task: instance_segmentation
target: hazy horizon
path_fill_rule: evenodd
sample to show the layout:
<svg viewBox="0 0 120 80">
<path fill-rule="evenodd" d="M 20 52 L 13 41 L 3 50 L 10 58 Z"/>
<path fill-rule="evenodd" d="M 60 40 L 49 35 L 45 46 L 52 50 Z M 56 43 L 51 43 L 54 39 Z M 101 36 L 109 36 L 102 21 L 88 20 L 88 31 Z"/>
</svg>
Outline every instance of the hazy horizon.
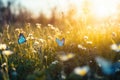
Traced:
<svg viewBox="0 0 120 80">
<path fill-rule="evenodd" d="M 15 5 L 16 5 L 20 4 L 24 7 L 26 8 L 31 12 L 32 12 L 34 17 L 35 17 L 39 16 L 40 12 L 44 13 L 47 17 L 50 17 L 52 8 L 56 7 L 57 8 L 57 12 L 67 12 L 67 10 L 71 7 L 76 8 L 77 12 L 77 13 L 79 16 L 82 10 L 80 9 L 82 8 L 81 5 L 83 5 L 83 1 L 85 1 L 85 0 L 69 0 L 70 1 L 64 0 L 33 0 L 35 1 L 31 0 L 16 0 L 15 3 Z M 107 1 L 101 0 L 86 0 L 86 1 L 89 1 L 91 6 L 90 5 L 90 9 L 91 13 L 98 17 L 103 17 L 112 15 L 116 13 L 117 13 L 117 7 L 120 1 L 118 0 L 105 0 Z M 3 0 L 4 3 L 9 0 Z M 15 9 L 16 7 L 14 5 L 14 7 Z M 86 6 L 88 6 L 87 4 Z"/>
</svg>

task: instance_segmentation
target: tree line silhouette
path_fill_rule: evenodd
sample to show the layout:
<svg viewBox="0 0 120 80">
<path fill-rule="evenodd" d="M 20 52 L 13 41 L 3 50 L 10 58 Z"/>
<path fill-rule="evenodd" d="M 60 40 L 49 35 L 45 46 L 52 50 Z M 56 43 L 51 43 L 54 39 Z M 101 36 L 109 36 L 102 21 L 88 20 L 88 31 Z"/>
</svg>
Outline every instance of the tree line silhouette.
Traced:
<svg viewBox="0 0 120 80">
<path fill-rule="evenodd" d="M 45 14 L 42 12 L 40 12 L 38 17 L 37 18 L 33 18 L 32 15 L 32 13 L 26 8 L 19 3 L 18 5 L 14 6 L 14 5 L 17 0 L 7 0 L 7 6 L 5 6 L 5 3 L 4 5 L 3 0 L 0 0 L 0 30 L 7 24 L 11 25 L 15 24 L 13 25 L 24 25 L 26 23 L 39 23 L 43 25 L 52 24 L 54 25 L 65 26 L 67 27 L 70 23 L 71 24 L 74 26 L 77 23 L 79 23 L 81 26 L 87 24 L 94 24 L 96 20 L 95 21 L 94 15 L 89 14 L 90 12 L 89 13 L 90 9 L 89 11 L 90 4 L 87 3 L 89 3 L 88 1 L 90 0 L 85 0 L 85 1 L 82 7 L 83 7 L 83 14 L 85 15 L 80 14 L 79 19 L 78 17 L 74 17 L 74 15 L 75 15 L 77 11 L 75 5 L 72 4 L 71 6 L 71 3 L 68 11 L 65 15 L 64 12 L 62 12 L 58 13 L 57 11 L 57 7 L 55 7 L 51 9 L 51 13 L 52 13 L 50 18 L 47 18 Z M 12 7 L 17 7 L 18 14 L 17 15 L 15 14 L 16 10 L 12 10 Z M 118 16 L 119 18 L 119 14 L 120 14 L 118 10 Z M 110 18 L 113 17 L 115 16 L 110 16 Z M 120 21 L 118 20 L 117 20 L 118 22 Z M 119 10 L 119 5 L 118 8 Z"/>
<path fill-rule="evenodd" d="M 11 9 L 15 2 L 14 0 L 8 0 L 7 3 L 6 1 L 7 5 L 6 7 L 5 4 L 4 5 L 3 0 L 0 0 L 0 26 L 3 26 L 7 24 L 11 24 L 22 23 L 23 24 L 28 22 L 31 23 L 36 23 L 47 24 L 48 23 L 55 24 L 55 23 L 58 19 L 56 15 L 57 14 L 56 11 L 56 7 L 51 10 L 52 14 L 50 19 L 47 18 L 44 13 L 41 12 L 37 18 L 30 17 L 32 16 L 32 13 L 23 6 L 21 5 L 23 4 L 19 4 L 17 5 L 18 9 L 17 7 L 18 14 L 17 15 L 13 12 L 16 12 L 15 10 L 13 11 Z"/>
</svg>

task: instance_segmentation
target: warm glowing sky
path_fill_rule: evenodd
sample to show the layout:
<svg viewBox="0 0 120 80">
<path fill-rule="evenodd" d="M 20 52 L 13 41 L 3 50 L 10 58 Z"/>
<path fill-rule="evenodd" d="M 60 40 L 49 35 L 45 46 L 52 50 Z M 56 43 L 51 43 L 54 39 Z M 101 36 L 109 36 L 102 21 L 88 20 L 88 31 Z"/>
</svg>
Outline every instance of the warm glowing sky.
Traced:
<svg viewBox="0 0 120 80">
<path fill-rule="evenodd" d="M 27 7 L 27 8 L 37 15 L 38 15 L 40 11 L 42 11 L 48 16 L 50 14 L 50 10 L 55 6 L 57 6 L 60 12 L 61 11 L 66 11 L 68 7 L 68 3 L 71 1 L 69 0 L 70 1 L 66 0 L 18 0 L 21 2 L 19 3 L 23 3 L 21 4 Z"/>
<path fill-rule="evenodd" d="M 38 15 L 40 11 L 42 11 L 48 16 L 50 15 L 50 11 L 52 7 L 57 6 L 59 11 L 67 11 L 68 8 L 70 3 L 75 4 L 77 8 L 79 13 L 81 12 L 81 7 L 82 1 L 85 1 L 83 0 L 17 0 L 17 2 L 21 3 L 23 5 L 33 12 L 35 15 Z M 97 16 L 100 17 L 108 16 L 113 14 L 117 12 L 116 8 L 118 3 L 120 2 L 120 0 L 88 0 L 91 4 L 91 9 L 90 11 Z M 4 1 L 6 0 L 2 0 Z"/>
</svg>

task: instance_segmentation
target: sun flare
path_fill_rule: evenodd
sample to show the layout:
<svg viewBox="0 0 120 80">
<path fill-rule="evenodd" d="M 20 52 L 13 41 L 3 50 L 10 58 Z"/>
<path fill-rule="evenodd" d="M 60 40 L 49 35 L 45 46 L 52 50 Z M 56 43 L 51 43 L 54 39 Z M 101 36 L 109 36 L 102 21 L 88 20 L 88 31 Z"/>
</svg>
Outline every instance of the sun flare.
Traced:
<svg viewBox="0 0 120 80">
<path fill-rule="evenodd" d="M 92 5 L 91 8 L 91 12 L 97 17 L 102 18 L 100 17 L 105 17 L 113 15 L 117 13 L 118 0 L 91 0 Z"/>
</svg>

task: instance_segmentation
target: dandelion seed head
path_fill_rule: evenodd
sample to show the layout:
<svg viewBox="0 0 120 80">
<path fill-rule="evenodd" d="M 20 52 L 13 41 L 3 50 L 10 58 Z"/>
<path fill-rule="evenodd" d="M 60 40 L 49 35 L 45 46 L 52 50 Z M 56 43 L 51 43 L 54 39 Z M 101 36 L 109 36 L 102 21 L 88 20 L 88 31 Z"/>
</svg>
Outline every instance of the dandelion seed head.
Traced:
<svg viewBox="0 0 120 80">
<path fill-rule="evenodd" d="M 51 63 L 53 64 L 57 64 L 59 62 L 56 60 Z"/>
<path fill-rule="evenodd" d="M 56 28 L 52 26 L 50 27 L 52 30 L 56 30 Z"/>
<path fill-rule="evenodd" d="M 7 48 L 6 44 L 0 44 L 0 50 L 5 50 Z"/>
<path fill-rule="evenodd" d="M 66 76 L 64 71 L 61 71 L 61 77 L 62 79 L 66 79 Z"/>
<path fill-rule="evenodd" d="M 88 36 L 84 36 L 84 40 L 88 40 Z"/>
<path fill-rule="evenodd" d="M 31 33 L 29 33 L 28 36 L 31 37 L 34 35 Z"/>
<path fill-rule="evenodd" d="M 90 63 L 92 63 L 92 60 L 90 60 Z"/>
<path fill-rule="evenodd" d="M 53 27 L 53 25 L 52 24 L 48 24 L 48 27 Z"/>
<path fill-rule="evenodd" d="M 35 41 L 33 45 L 35 46 L 40 44 L 39 43 L 38 41 L 37 41 Z"/>
<path fill-rule="evenodd" d="M 28 40 L 34 40 L 36 38 L 34 38 L 32 33 L 29 33 L 27 38 L 25 39 Z"/>
<path fill-rule="evenodd" d="M 12 69 L 15 71 L 17 69 L 13 67 Z"/>
<path fill-rule="evenodd" d="M 33 35 L 32 37 L 29 38 L 33 40 L 34 40 L 34 39 Z"/>
<path fill-rule="evenodd" d="M 15 31 L 19 32 L 21 30 L 18 28 L 16 28 Z"/>
<path fill-rule="evenodd" d="M 114 45 L 111 45 L 111 49 L 116 50 L 118 48 L 116 44 L 112 44 Z"/>
<path fill-rule="evenodd" d="M 43 57 L 46 59 L 49 57 L 45 56 Z"/>
<path fill-rule="evenodd" d="M 42 43 L 46 42 L 45 41 L 45 40 L 41 38 L 38 40 Z"/>
<path fill-rule="evenodd" d="M 78 43 L 78 48 L 83 48 L 83 46 L 79 44 Z"/>
<path fill-rule="evenodd" d="M 92 43 L 92 41 L 87 41 L 86 43 L 91 45 Z"/>
<path fill-rule="evenodd" d="M 113 44 L 109 47 L 111 47 L 111 49 L 117 52 L 120 52 L 120 45 L 114 44 Z"/>
<path fill-rule="evenodd" d="M 59 56 L 60 60 L 65 61 L 69 60 L 68 59 L 67 56 L 63 55 L 65 56 L 61 55 L 63 56 Z"/>
<path fill-rule="evenodd" d="M 120 62 L 120 60 L 117 61 Z"/>
<path fill-rule="evenodd" d="M 41 24 L 37 23 L 36 24 L 37 28 L 40 29 L 41 28 Z"/>
<path fill-rule="evenodd" d="M 86 50 L 86 48 L 80 44 L 78 44 L 78 48 L 84 50 Z"/>
<path fill-rule="evenodd" d="M 9 42 L 9 45 L 14 44 L 14 42 Z"/>
<path fill-rule="evenodd" d="M 6 66 L 8 64 L 4 62 L 1 66 L 2 67 Z"/>
<path fill-rule="evenodd" d="M 62 80 L 63 79 L 66 79 L 66 76 L 65 75 L 61 75 Z"/>
<path fill-rule="evenodd" d="M 57 31 L 58 29 L 53 26 L 54 25 L 48 24 L 48 28 L 49 26 L 51 30 Z"/>
</svg>

